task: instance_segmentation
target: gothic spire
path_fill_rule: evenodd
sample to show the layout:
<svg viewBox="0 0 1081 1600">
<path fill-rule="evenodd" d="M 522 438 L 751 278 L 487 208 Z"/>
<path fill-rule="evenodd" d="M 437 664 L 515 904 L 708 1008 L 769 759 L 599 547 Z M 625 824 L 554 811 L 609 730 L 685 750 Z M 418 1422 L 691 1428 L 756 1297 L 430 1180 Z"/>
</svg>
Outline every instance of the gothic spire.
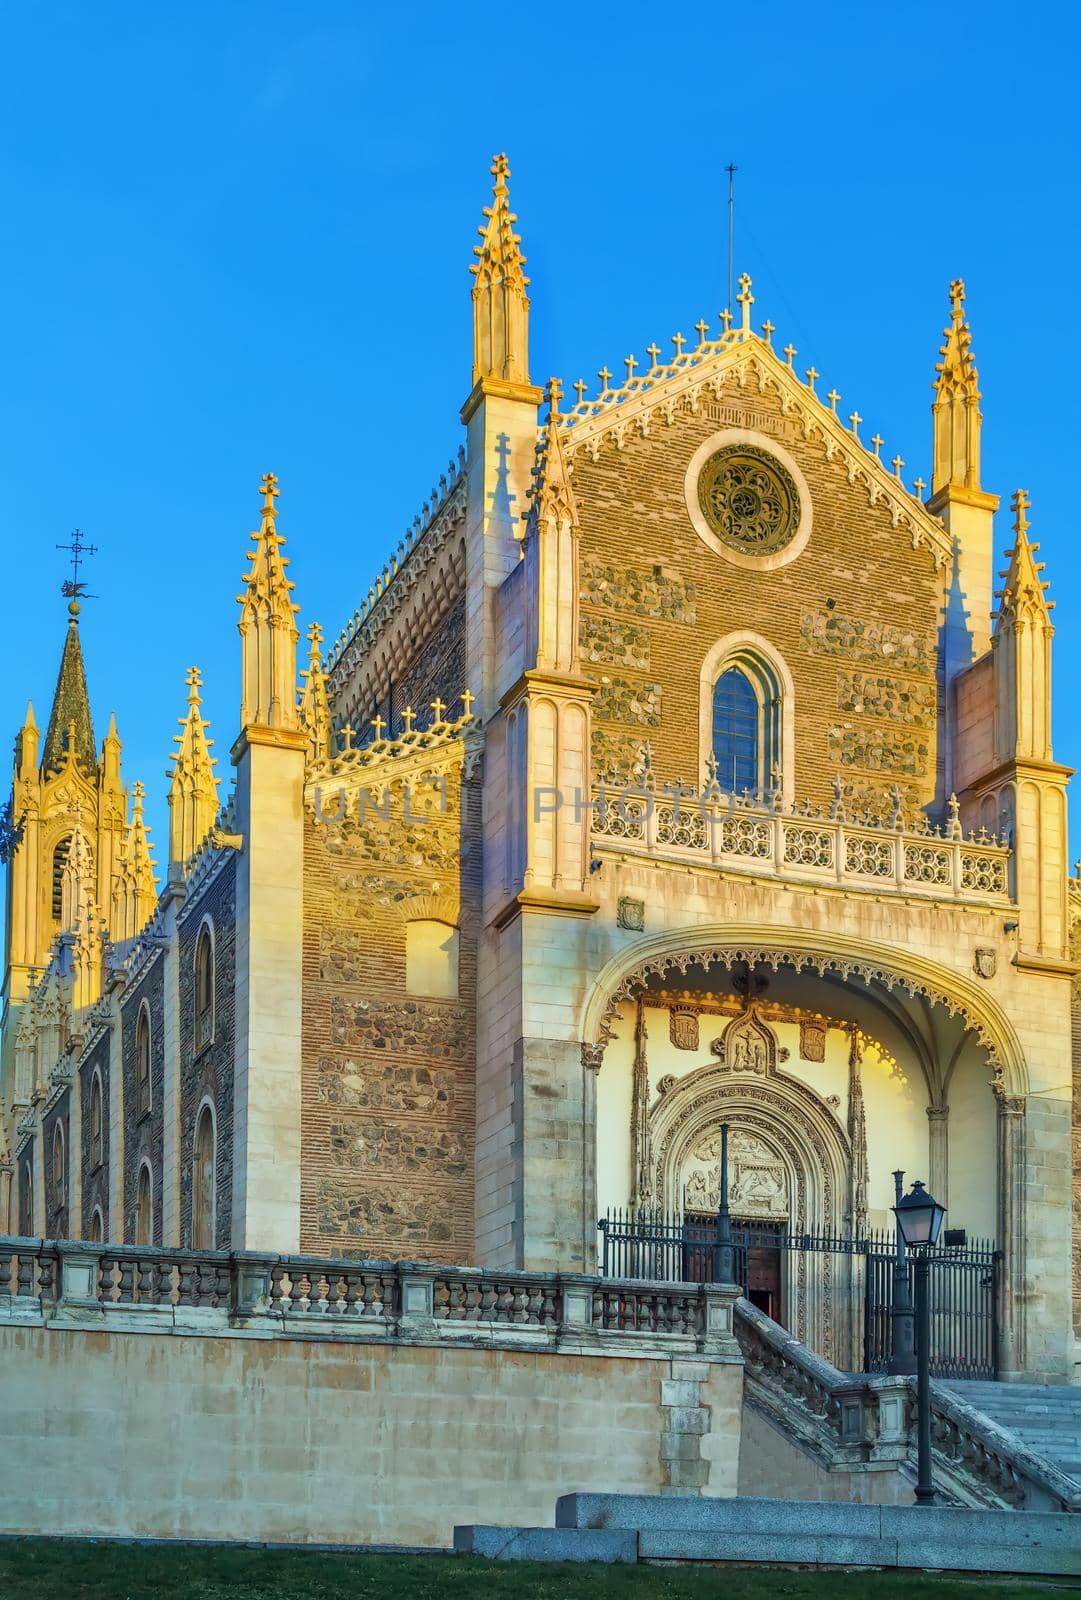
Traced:
<svg viewBox="0 0 1081 1600">
<path fill-rule="evenodd" d="M 578 513 L 558 424 L 559 402 L 562 397 L 562 386 L 559 379 L 552 377 L 547 387 L 549 410 L 538 452 L 537 464 L 534 469 L 533 520 L 551 517 L 578 525 Z"/>
<path fill-rule="evenodd" d="M 280 552 L 284 541 L 276 529 L 277 477 L 269 472 L 261 481 L 263 504 L 260 530 L 252 535 L 256 548 L 248 554 L 253 566 L 244 578 L 245 592 L 237 597 L 242 610 L 238 626 L 242 640 L 242 726 L 297 727 L 296 699 L 296 643 L 298 635 L 294 614 L 300 609 L 289 598 L 294 585 L 284 574 L 289 561 Z"/>
<path fill-rule="evenodd" d="M 69 622 L 42 755 L 42 773 L 58 770 L 64 763 L 68 729 L 74 727 L 74 757 L 85 776 L 93 777 L 97 770 L 95 742 L 78 626 L 79 605 L 77 599 L 69 602 Z"/>
<path fill-rule="evenodd" d="M 214 822 L 218 809 L 218 782 L 212 770 L 217 761 L 209 754 L 212 742 L 205 733 L 210 724 L 201 716 L 200 670 L 193 665 L 186 674 L 188 708 L 186 716 L 178 719 L 181 732 L 173 738 L 178 748 L 174 756 L 174 766 L 166 772 L 171 781 L 168 796 L 170 813 L 169 863 L 183 866 L 197 852 Z"/>
<path fill-rule="evenodd" d="M 534 470 L 534 486 L 526 530 L 527 588 L 531 617 L 528 647 L 531 659 L 540 669 L 575 674 L 579 669 L 577 568 L 578 514 L 560 434 L 559 415 L 560 383 L 553 377 L 548 386 L 549 409 Z"/>
<path fill-rule="evenodd" d="M 323 636 L 321 626 L 314 621 L 308 629 L 309 653 L 308 667 L 304 673 L 305 684 L 301 697 L 299 711 L 300 725 L 308 735 L 310 760 L 321 761 L 328 754 L 330 731 L 330 719 L 326 683 L 326 674 L 323 668 L 320 648 Z"/>
<path fill-rule="evenodd" d="M 144 786 L 138 782 L 132 784 L 132 813 L 122 851 L 114 889 L 113 938 L 117 941 L 133 938 L 141 932 L 153 910 L 157 899 L 157 887 L 148 831 L 143 812 Z"/>
<path fill-rule="evenodd" d="M 958 278 L 950 284 L 951 318 L 945 331 L 934 385 L 936 396 L 933 406 L 934 438 L 932 481 L 932 495 L 950 484 L 978 491 L 980 485 L 980 439 L 982 416 L 979 405 L 978 373 L 971 350 L 972 338 L 964 307 L 964 281 Z"/>
<path fill-rule="evenodd" d="M 1030 503 L 1026 490 L 1017 489 L 1012 498 L 1014 544 L 1007 553 L 1008 567 L 1000 574 L 1005 586 L 995 594 L 1000 603 L 995 622 L 995 633 L 1000 633 L 1008 626 L 1033 621 L 1051 627 L 1050 612 L 1054 604 L 1045 597 L 1049 583 L 1040 577 L 1045 564 L 1034 559 L 1040 545 L 1028 538 L 1029 525 L 1026 513 Z"/>
<path fill-rule="evenodd" d="M 482 244 L 473 248 L 479 260 L 470 267 L 474 277 L 472 293 L 474 318 L 473 383 L 487 377 L 528 386 L 528 324 L 529 300 L 526 291 L 529 280 L 523 270 L 525 258 L 520 249 L 520 237 L 513 229 L 518 216 L 510 210 L 508 183 L 510 173 L 506 155 L 496 155 L 490 169 L 495 180 L 492 206 L 484 208 L 485 224 L 479 228 Z"/>
</svg>

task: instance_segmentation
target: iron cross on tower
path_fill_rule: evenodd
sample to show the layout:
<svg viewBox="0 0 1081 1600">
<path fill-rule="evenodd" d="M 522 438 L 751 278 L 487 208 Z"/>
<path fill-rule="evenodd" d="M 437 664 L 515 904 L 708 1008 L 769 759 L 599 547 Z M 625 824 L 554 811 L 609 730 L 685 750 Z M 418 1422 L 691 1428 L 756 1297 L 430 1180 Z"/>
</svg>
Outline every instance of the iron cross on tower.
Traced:
<svg viewBox="0 0 1081 1600">
<path fill-rule="evenodd" d="M 75 602 L 86 595 L 85 583 L 79 576 L 80 565 L 84 558 L 97 553 L 97 546 L 84 542 L 81 530 L 76 527 L 68 544 L 56 544 L 56 549 L 65 549 L 71 551 L 72 578 L 63 580 L 61 594 Z"/>
</svg>

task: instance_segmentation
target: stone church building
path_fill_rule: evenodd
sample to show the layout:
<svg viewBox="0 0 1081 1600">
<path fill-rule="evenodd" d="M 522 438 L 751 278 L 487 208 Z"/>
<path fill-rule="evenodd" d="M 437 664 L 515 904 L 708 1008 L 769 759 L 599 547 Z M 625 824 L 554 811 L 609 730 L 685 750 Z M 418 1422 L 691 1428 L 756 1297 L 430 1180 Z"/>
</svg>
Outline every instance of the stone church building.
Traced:
<svg viewBox="0 0 1081 1600">
<path fill-rule="evenodd" d="M 228 732 L 236 788 L 223 806 L 194 667 L 170 775 L 168 860 L 155 876 L 138 785 L 124 782 L 116 723 L 95 739 L 76 595 L 44 736 L 30 709 L 15 742 L 12 800 L 2 829 L 7 878 L 0 1130 L 0 1229 L 15 1235 L 595 1271 L 599 1221 L 611 1208 L 707 1216 L 717 1208 L 720 1125 L 730 1126 L 733 1215 L 764 1230 L 853 1235 L 889 1225 L 896 1168 L 927 1183 L 956 1226 L 1000 1249 L 999 1371 L 1065 1379 L 1076 1372 L 1072 1112 L 1081 895 L 1067 868 L 1065 768 L 1051 754 L 1051 611 L 1021 491 L 1004 530 L 980 467 L 981 396 L 959 281 L 934 382 L 931 479 L 912 488 L 812 367 L 802 375 L 742 278 L 735 314 L 601 376 L 599 392 L 531 381 L 527 280 L 501 156 L 473 270 L 473 362 L 460 451 L 329 650 L 314 622 L 302 647 L 273 474 L 267 474 L 241 596 L 238 717 Z M 848 1290 L 778 1252 L 757 1292 L 769 1312 L 829 1354 Z"/>
</svg>

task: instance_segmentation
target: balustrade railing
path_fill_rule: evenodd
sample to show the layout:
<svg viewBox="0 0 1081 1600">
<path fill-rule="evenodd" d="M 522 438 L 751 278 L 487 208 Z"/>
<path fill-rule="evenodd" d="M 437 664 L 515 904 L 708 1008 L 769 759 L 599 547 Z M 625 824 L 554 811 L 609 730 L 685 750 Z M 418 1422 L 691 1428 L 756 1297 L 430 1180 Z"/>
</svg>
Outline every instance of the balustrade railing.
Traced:
<svg viewBox="0 0 1081 1600">
<path fill-rule="evenodd" d="M 144 1319 L 149 1328 L 165 1320 L 246 1327 L 334 1327 L 338 1337 L 448 1339 L 481 1336 L 548 1343 L 587 1336 L 640 1335 L 677 1349 L 717 1349 L 731 1342 L 732 1308 L 738 1293 L 734 1286 L 651 1282 L 584 1275 L 461 1268 L 413 1261 L 331 1260 L 310 1257 L 198 1251 L 16 1238 L 0 1238 L 0 1317 L 54 1317 L 98 1315 L 113 1323 Z"/>
<path fill-rule="evenodd" d="M 983 829 L 964 837 L 956 822 L 938 830 L 923 818 L 916 826 L 846 819 L 843 815 L 821 816 L 808 807 L 804 812 L 786 812 L 756 801 L 661 796 L 645 790 L 600 788 L 594 794 L 592 833 L 596 843 L 647 856 L 704 861 L 733 870 L 878 891 L 885 889 L 934 898 L 1010 901 L 1009 847 Z"/>
</svg>

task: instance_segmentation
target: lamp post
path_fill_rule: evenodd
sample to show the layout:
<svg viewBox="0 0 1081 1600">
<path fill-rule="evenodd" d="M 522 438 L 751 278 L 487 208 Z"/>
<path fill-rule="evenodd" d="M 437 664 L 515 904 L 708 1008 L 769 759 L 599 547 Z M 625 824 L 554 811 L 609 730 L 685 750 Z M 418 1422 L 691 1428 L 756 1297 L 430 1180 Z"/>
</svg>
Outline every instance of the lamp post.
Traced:
<svg viewBox="0 0 1081 1600">
<path fill-rule="evenodd" d="M 915 1299 L 917 1394 L 917 1481 L 915 1496 L 918 1505 L 932 1505 L 935 1497 L 932 1467 L 930 1401 L 930 1340 L 929 1251 L 937 1242 L 945 1210 L 925 1189 L 921 1182 L 915 1181 L 909 1194 L 898 1199 L 894 1209 L 898 1230 L 907 1248 L 913 1252 L 915 1261 Z"/>
<path fill-rule="evenodd" d="M 896 1375 L 913 1375 L 916 1371 L 914 1316 L 904 1234 L 899 1226 L 896 1235 L 896 1256 L 893 1271 L 893 1288 L 891 1310 L 891 1348 L 888 1371 Z M 895 1189 L 895 1207 L 902 1201 L 904 1172 L 896 1169 L 893 1173 Z"/>
<path fill-rule="evenodd" d="M 731 1283 L 735 1281 L 734 1254 L 731 1237 L 731 1223 L 728 1199 L 728 1140 L 729 1126 L 726 1122 L 721 1124 L 720 1132 L 721 1138 L 718 1211 L 713 1266 L 713 1281 L 719 1283 Z"/>
</svg>

